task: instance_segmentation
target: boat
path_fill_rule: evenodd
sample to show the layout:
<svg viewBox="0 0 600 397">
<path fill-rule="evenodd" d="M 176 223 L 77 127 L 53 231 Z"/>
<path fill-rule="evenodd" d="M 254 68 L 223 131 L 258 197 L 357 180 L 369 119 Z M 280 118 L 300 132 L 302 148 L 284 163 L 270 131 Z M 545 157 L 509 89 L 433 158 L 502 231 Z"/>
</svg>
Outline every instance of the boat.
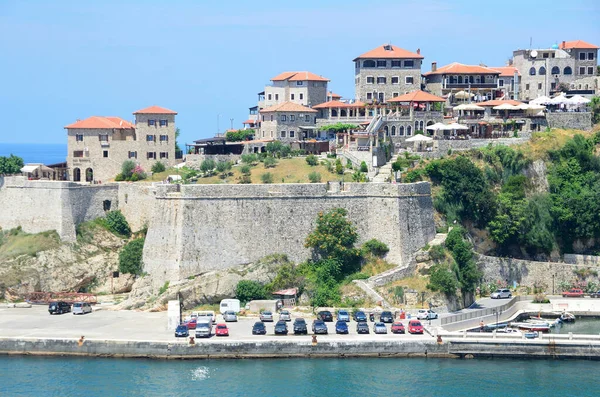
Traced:
<svg viewBox="0 0 600 397">
<path fill-rule="evenodd" d="M 536 331 L 529 331 L 524 334 L 524 337 L 528 339 L 534 339 L 538 337 L 539 335 L 540 334 Z"/>
<path fill-rule="evenodd" d="M 560 316 L 559 318 L 564 322 L 575 322 L 575 315 L 571 314 L 573 313 L 563 312 Z"/>
<path fill-rule="evenodd" d="M 528 331 L 549 332 L 550 330 L 550 325 L 546 322 L 523 322 L 519 323 L 511 323 L 511 327 L 515 327 L 524 330 Z"/>
<path fill-rule="evenodd" d="M 506 328 L 497 329 L 496 333 L 504 333 L 513 335 L 517 336 L 521 336 L 522 334 L 522 332 L 516 329 L 508 327 L 504 327 Z"/>
</svg>

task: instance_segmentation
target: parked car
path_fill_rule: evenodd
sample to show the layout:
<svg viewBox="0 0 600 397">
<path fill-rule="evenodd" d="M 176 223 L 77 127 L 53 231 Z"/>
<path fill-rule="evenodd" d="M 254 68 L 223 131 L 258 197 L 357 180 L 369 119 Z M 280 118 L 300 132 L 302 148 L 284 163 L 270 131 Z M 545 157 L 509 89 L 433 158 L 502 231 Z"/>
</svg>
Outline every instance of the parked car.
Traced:
<svg viewBox="0 0 600 397">
<path fill-rule="evenodd" d="M 185 322 L 186 326 L 187 324 L 188 329 L 192 329 L 195 330 L 197 325 L 197 322 L 195 318 L 193 318 Z"/>
<path fill-rule="evenodd" d="M 346 321 L 342 320 L 338 320 L 336 323 L 336 328 L 335 326 L 336 332 L 336 334 L 348 334 L 349 332 L 348 325 Z"/>
<path fill-rule="evenodd" d="M 600 298 L 600 289 L 599 291 L 591 293 L 590 296 L 592 298 Z"/>
<path fill-rule="evenodd" d="M 405 328 L 402 322 L 394 322 L 391 327 L 391 332 L 397 334 L 404 334 L 405 332 Z"/>
<path fill-rule="evenodd" d="M 408 326 L 408 332 L 412 334 L 423 334 L 423 327 L 420 321 L 418 320 L 414 320 L 414 319 L 409 321 Z"/>
<path fill-rule="evenodd" d="M 255 335 L 266 335 L 266 333 L 267 333 L 265 324 L 262 322 L 255 322 L 252 329 L 252 334 Z"/>
<path fill-rule="evenodd" d="M 58 302 L 50 302 L 48 310 L 51 315 L 54 314 L 61 314 L 66 313 L 71 311 L 71 305 L 65 302 L 61 301 L 56 301 Z"/>
<path fill-rule="evenodd" d="M 367 321 L 367 317 L 365 313 L 362 311 L 357 311 L 353 313 L 353 317 L 356 322 L 365 322 Z"/>
<path fill-rule="evenodd" d="M 206 337 L 209 338 L 212 334 L 212 321 L 210 317 L 198 317 L 198 319 L 196 323 L 195 336 L 198 338 L 202 337 Z"/>
<path fill-rule="evenodd" d="M 349 322 L 350 320 L 350 316 L 347 310 L 339 310 L 337 316 L 338 321 L 342 321 Z"/>
<path fill-rule="evenodd" d="M 223 313 L 223 318 L 225 322 L 237 322 L 237 316 L 235 312 L 233 311 L 227 311 Z"/>
<path fill-rule="evenodd" d="M 215 331 L 215 335 L 218 336 L 229 336 L 229 331 L 227 325 L 224 323 L 220 323 L 216 325 Z"/>
<path fill-rule="evenodd" d="M 188 327 L 185 323 L 181 323 L 183 324 L 178 325 L 175 331 L 175 337 L 188 337 L 189 335 Z"/>
<path fill-rule="evenodd" d="M 380 316 L 380 322 L 387 323 L 393 323 L 394 319 L 393 314 L 390 312 L 392 311 L 383 311 Z"/>
<path fill-rule="evenodd" d="M 73 314 L 83 314 L 90 313 L 92 312 L 92 308 L 90 304 L 86 302 L 75 302 L 73 305 L 72 310 Z"/>
<path fill-rule="evenodd" d="M 493 299 L 501 299 L 510 298 L 513 296 L 512 295 L 509 289 L 498 289 L 492 293 L 490 297 Z"/>
<path fill-rule="evenodd" d="M 332 322 L 333 320 L 333 316 L 331 312 L 326 310 L 327 311 L 322 311 L 318 312 L 317 316 L 317 320 L 318 319 L 325 322 Z"/>
<path fill-rule="evenodd" d="M 273 313 L 270 311 L 262 311 L 260 315 L 260 320 L 263 322 L 273 322 Z"/>
<path fill-rule="evenodd" d="M 282 321 L 291 321 L 291 316 L 289 311 L 287 310 L 282 310 L 280 313 L 279 320 Z"/>
<path fill-rule="evenodd" d="M 419 309 L 416 315 L 417 319 L 424 320 L 436 319 L 438 318 L 438 314 L 432 310 L 430 309 Z"/>
<path fill-rule="evenodd" d="M 307 326 L 306 321 L 302 318 L 296 318 L 294 321 L 293 326 L 293 330 L 294 334 L 302 334 L 306 335 L 307 333 Z"/>
<path fill-rule="evenodd" d="M 277 322 L 275 326 L 274 331 L 276 335 L 287 335 L 288 333 L 287 322 L 283 320 L 281 320 Z"/>
<path fill-rule="evenodd" d="M 357 333 L 360 334 L 368 334 L 370 333 L 368 324 L 366 323 L 368 322 L 358 322 L 356 328 Z"/>
<path fill-rule="evenodd" d="M 327 326 L 323 320 L 314 320 L 312 324 L 312 330 L 314 334 L 328 334 L 328 330 Z"/>
<path fill-rule="evenodd" d="M 565 297 L 583 297 L 584 295 L 583 289 L 573 288 L 568 291 L 562 293 L 562 296 Z"/>
<path fill-rule="evenodd" d="M 384 322 L 376 322 L 375 324 L 374 322 L 373 330 L 375 334 L 387 334 L 387 328 Z"/>
</svg>

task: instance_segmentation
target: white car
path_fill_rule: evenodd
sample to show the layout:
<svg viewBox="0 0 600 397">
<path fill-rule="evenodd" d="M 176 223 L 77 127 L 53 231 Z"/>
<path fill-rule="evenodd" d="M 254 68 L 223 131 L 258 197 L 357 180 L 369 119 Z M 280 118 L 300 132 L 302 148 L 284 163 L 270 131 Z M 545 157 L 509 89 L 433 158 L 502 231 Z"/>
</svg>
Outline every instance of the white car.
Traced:
<svg viewBox="0 0 600 397">
<path fill-rule="evenodd" d="M 282 310 L 280 313 L 279 320 L 282 321 L 291 321 L 291 316 L 289 311 L 287 310 Z"/>
<path fill-rule="evenodd" d="M 510 299 L 512 296 L 512 295 L 509 289 L 497 289 L 496 291 L 491 294 L 491 298 L 494 299 L 501 299 L 506 298 Z"/>
<path fill-rule="evenodd" d="M 425 320 L 436 319 L 438 318 L 438 314 L 432 310 L 420 309 L 419 309 L 416 316 L 418 320 Z"/>
<path fill-rule="evenodd" d="M 92 312 L 92 308 L 90 304 L 85 302 L 75 302 L 72 307 L 72 312 L 74 315 L 79 314 L 83 314 L 90 313 Z"/>
<path fill-rule="evenodd" d="M 233 311 L 225 311 L 223 314 L 223 318 L 225 322 L 236 322 L 238 321 L 236 313 Z"/>
</svg>

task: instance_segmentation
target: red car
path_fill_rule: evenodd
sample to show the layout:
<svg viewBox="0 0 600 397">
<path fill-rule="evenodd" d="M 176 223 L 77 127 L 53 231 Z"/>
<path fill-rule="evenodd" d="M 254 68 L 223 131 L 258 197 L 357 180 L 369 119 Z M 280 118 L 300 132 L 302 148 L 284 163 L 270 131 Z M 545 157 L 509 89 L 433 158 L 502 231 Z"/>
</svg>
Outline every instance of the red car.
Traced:
<svg viewBox="0 0 600 397">
<path fill-rule="evenodd" d="M 408 332 L 412 334 L 423 334 L 423 327 L 420 321 L 418 320 L 410 320 L 408 324 Z"/>
<path fill-rule="evenodd" d="M 399 333 L 404 334 L 405 332 L 405 328 L 402 322 L 394 322 L 391 327 L 391 332 L 394 333 Z"/>
<path fill-rule="evenodd" d="M 562 296 L 565 297 L 582 297 L 584 296 L 584 292 L 580 289 L 576 288 L 573 288 L 568 291 L 562 293 Z"/>
<path fill-rule="evenodd" d="M 196 327 L 197 323 L 196 324 L 196 319 L 192 319 L 185 322 L 186 326 L 187 324 L 188 329 L 194 329 L 195 331 Z"/>
<path fill-rule="evenodd" d="M 221 323 L 216 325 L 215 334 L 217 336 L 229 336 L 229 333 L 227 325 L 223 323 Z"/>
</svg>

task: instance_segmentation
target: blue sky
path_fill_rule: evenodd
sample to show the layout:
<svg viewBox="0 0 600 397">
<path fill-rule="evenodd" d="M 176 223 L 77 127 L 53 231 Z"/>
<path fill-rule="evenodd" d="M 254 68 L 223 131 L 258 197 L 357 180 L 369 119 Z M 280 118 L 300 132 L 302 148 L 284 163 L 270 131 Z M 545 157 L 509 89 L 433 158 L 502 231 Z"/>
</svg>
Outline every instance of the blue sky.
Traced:
<svg viewBox="0 0 600 397">
<path fill-rule="evenodd" d="M 92 115 L 119 116 L 132 121 L 132 111 L 155 104 L 178 111 L 177 124 L 182 130 L 181 143 L 215 135 L 218 125 L 221 131 L 230 128 L 230 118 L 237 129 L 247 117 L 248 107 L 256 105 L 257 95 L 272 77 L 283 71 L 308 70 L 331 79 L 330 89 L 347 98 L 354 97 L 353 58 L 387 41 L 413 52 L 419 47 L 425 58 L 423 72 L 429 71 L 432 60 L 440 65 L 455 62 L 503 66 L 515 48 L 528 48 L 531 37 L 535 48 L 543 48 L 564 40 L 582 39 L 600 46 L 600 4 L 597 0 L 549 1 L 383 1 L 301 1 L 290 5 L 282 1 L 96 1 L 20 1 L 0 0 L 0 105 L 4 113 L 0 142 L 66 143 L 64 125 Z"/>
</svg>

